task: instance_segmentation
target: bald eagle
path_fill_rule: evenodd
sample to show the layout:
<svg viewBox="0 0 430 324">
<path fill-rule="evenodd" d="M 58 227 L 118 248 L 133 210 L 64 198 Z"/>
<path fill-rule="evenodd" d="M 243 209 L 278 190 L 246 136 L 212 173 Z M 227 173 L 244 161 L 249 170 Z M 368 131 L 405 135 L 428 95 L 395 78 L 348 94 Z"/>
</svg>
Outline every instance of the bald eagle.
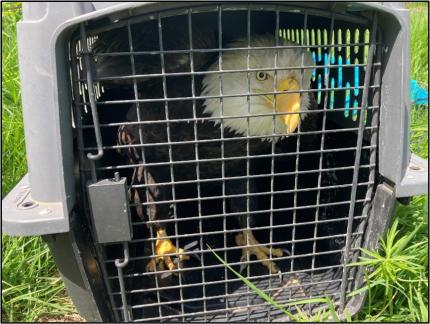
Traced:
<svg viewBox="0 0 430 324">
<path fill-rule="evenodd" d="M 253 255 L 272 273 L 279 273 L 279 268 L 268 256 L 281 257 L 283 253 L 282 249 L 262 246 L 253 235 L 252 228 L 256 216 L 247 212 L 257 210 L 258 200 L 254 197 L 248 198 L 246 194 L 258 192 L 256 180 L 252 175 L 254 169 L 258 168 L 258 160 L 252 157 L 272 153 L 272 144 L 279 145 L 297 130 L 307 116 L 306 111 L 314 108 L 315 102 L 311 93 L 304 91 L 309 89 L 312 71 L 300 67 L 313 65 L 311 54 L 303 48 L 293 47 L 274 49 L 275 37 L 267 35 L 253 35 L 250 40 L 251 51 L 241 50 L 230 50 L 222 52 L 222 71 L 252 69 L 248 72 L 231 72 L 168 76 L 164 79 L 144 78 L 139 80 L 138 91 L 139 98 L 177 98 L 192 97 L 192 100 L 174 100 L 167 103 L 158 101 L 134 104 L 127 114 L 127 122 L 145 121 L 144 124 L 133 123 L 121 125 L 117 133 L 118 152 L 127 158 L 130 164 L 137 165 L 129 178 L 131 199 L 140 218 L 155 221 L 153 227 L 156 233 L 155 258 L 147 263 L 147 271 L 166 269 L 175 270 L 177 266 L 170 255 L 178 253 L 180 261 L 190 259 L 181 247 L 176 247 L 168 237 L 165 222 L 156 222 L 170 217 L 170 202 L 172 198 L 172 183 L 189 180 L 204 179 L 222 179 L 225 183 L 227 213 L 238 214 L 237 221 L 242 230 L 235 238 L 236 244 L 242 247 L 242 262 L 248 254 Z M 194 64 L 194 71 L 219 71 L 218 53 L 208 52 L 199 55 Z M 170 61 L 166 58 L 166 70 L 182 69 L 190 63 L 189 56 L 181 54 Z M 248 48 L 248 38 L 239 38 L 231 42 L 226 48 Z M 141 59 L 142 69 L 154 73 L 160 66 L 153 62 L 148 63 Z M 97 73 L 107 75 L 110 71 L 99 61 Z M 199 183 L 203 187 L 220 186 L 221 181 Z M 103 53 L 102 38 L 94 48 Z M 280 38 L 279 46 L 295 45 Z M 137 144 L 145 144 L 144 154 Z M 118 71 L 118 67 L 110 61 L 109 65 Z M 274 70 L 275 66 L 288 69 Z M 142 204 L 145 200 L 148 204 L 145 209 Z M 148 187 L 147 195 L 144 188 L 143 183 Z M 258 46 L 267 48 L 257 50 Z M 220 101 L 219 94 L 224 96 Z"/>
</svg>

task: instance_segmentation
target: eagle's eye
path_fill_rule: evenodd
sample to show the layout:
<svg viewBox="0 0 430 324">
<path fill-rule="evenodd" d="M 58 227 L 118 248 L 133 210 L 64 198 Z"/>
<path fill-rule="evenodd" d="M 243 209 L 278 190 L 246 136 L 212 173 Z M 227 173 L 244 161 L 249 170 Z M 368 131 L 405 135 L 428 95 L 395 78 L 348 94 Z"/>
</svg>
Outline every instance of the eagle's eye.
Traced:
<svg viewBox="0 0 430 324">
<path fill-rule="evenodd" d="M 256 73 L 256 76 L 257 80 L 262 81 L 264 81 L 268 79 L 268 75 L 267 73 L 263 71 L 260 71 Z"/>
</svg>

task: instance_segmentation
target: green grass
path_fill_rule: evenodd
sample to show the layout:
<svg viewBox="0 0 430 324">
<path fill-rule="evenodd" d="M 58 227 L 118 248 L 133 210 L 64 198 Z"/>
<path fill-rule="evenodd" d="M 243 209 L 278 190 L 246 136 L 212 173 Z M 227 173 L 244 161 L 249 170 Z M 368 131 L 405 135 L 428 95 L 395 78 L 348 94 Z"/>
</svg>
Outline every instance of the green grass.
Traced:
<svg viewBox="0 0 430 324">
<path fill-rule="evenodd" d="M 55 316 L 69 314 L 75 312 L 74 307 L 67 296 L 63 285 L 49 251 L 45 244 L 38 238 L 13 238 L 5 235 L 2 239 L 2 252 L 3 256 L 2 265 L 2 320 L 7 321 L 33 321 L 39 317 L 44 315 Z"/>
<path fill-rule="evenodd" d="M 427 321 L 428 307 L 428 207 L 428 198 L 415 196 L 409 206 L 399 206 L 393 224 L 378 252 L 364 252 L 360 262 L 369 267 L 367 285 L 362 290 L 368 290 L 368 297 L 361 312 L 349 320 L 360 321 Z M 13 238 L 3 234 L 2 239 L 2 321 L 33 321 L 45 316 L 55 317 L 76 312 L 66 293 L 46 244 L 39 237 Z M 15 29 L 16 23 L 21 17 L 20 5 L 15 3 L 2 3 L 2 149 L 2 198 L 10 191 L 26 172 L 26 162 L 20 96 L 20 88 L 17 58 Z M 428 49 L 427 12 L 428 8 L 426 3 L 407 4 L 411 11 L 411 77 L 419 82 L 423 87 L 428 87 Z M 413 152 L 428 159 L 428 107 L 414 107 L 411 112 L 411 147 Z M 314 320 L 320 321 L 337 318 L 329 308 L 329 312 L 321 312 L 310 318 L 300 311 L 295 315 L 297 320 L 306 321 Z M 291 305 L 300 310 L 300 304 Z M 331 301 L 325 300 L 329 306 Z"/>
<path fill-rule="evenodd" d="M 16 41 L 16 23 L 20 18 L 20 10 L 7 11 L 11 7 L 15 8 L 17 4 L 5 3 L 1 5 L 5 9 L 2 13 L 2 64 L 3 68 L 2 81 L 2 171 L 2 196 L 9 191 L 22 177 L 25 173 L 27 168 L 24 143 L 22 115 L 20 97 L 20 87 Z"/>
<path fill-rule="evenodd" d="M 297 322 L 309 322 L 340 321 L 339 317 L 335 309 L 334 303 L 327 297 L 315 298 L 300 300 L 283 304 L 280 304 L 274 299 L 256 286 L 249 280 L 236 271 L 214 251 L 208 246 L 209 249 L 219 261 L 221 263 L 229 270 L 242 280 L 245 285 L 246 285 L 264 300 L 274 308 L 278 309 L 288 317 L 290 321 Z M 324 308 L 311 315 L 304 313 L 300 306 L 305 305 L 312 304 L 317 303 L 325 306 Z M 351 321 L 351 317 L 346 313 L 344 315 L 347 321 Z M 291 307 L 293 311 L 290 311 Z"/>
<path fill-rule="evenodd" d="M 411 38 L 411 78 L 417 80 L 423 87 L 428 87 L 428 3 L 411 3 L 407 4 L 407 8 L 410 10 L 411 16 L 410 36 Z"/>
<path fill-rule="evenodd" d="M 398 215 L 387 234 L 386 239 L 381 241 L 380 251 L 369 251 L 363 250 L 363 256 L 354 265 L 361 265 L 373 270 L 366 275 L 367 285 L 362 290 L 368 290 L 368 296 L 365 306 L 356 318 L 367 322 L 384 321 L 428 322 L 428 301 L 427 297 L 428 285 L 427 225 L 416 213 L 401 207 Z M 417 214 L 422 213 L 423 204 Z M 409 226 L 407 221 L 411 222 Z"/>
</svg>

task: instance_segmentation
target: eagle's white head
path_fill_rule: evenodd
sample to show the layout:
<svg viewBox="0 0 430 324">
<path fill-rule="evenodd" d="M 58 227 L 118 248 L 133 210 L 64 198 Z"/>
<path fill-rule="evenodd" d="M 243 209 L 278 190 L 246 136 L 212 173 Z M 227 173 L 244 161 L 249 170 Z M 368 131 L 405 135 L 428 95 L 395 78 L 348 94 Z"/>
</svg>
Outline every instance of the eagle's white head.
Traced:
<svg viewBox="0 0 430 324">
<path fill-rule="evenodd" d="M 279 70 L 277 72 L 268 70 L 249 72 L 249 85 L 248 81 L 247 72 L 221 73 L 209 74 L 204 77 L 202 96 L 217 96 L 221 95 L 220 82 L 221 78 L 222 95 L 229 95 L 248 94 L 263 94 L 255 96 L 249 96 L 249 103 L 247 96 L 227 97 L 222 98 L 222 105 L 220 99 L 205 99 L 204 104 L 204 113 L 216 117 L 224 116 L 224 126 L 237 134 L 246 135 L 248 131 L 250 136 L 280 135 L 268 137 L 268 140 L 276 140 L 280 137 L 286 136 L 296 130 L 300 121 L 306 115 L 296 113 L 306 111 L 310 105 L 309 93 L 284 93 L 275 95 L 263 93 L 303 90 L 309 89 L 312 69 L 302 69 L 301 66 L 312 66 L 313 62 L 310 52 L 302 48 L 279 48 L 277 55 L 277 67 L 297 67 L 297 69 Z M 268 68 L 275 68 L 276 49 L 250 50 L 249 69 Z M 247 69 L 247 50 L 234 50 L 222 52 L 222 67 L 224 71 L 228 70 Z M 275 46 L 275 38 L 270 35 L 262 35 L 251 39 L 250 48 Z M 249 44 L 245 38 L 234 41 L 227 47 L 234 48 L 246 48 Z M 208 70 L 219 71 L 219 62 L 217 61 Z M 280 39 L 280 46 L 296 45 Z M 231 116 L 249 116 L 249 126 L 246 118 L 227 118 Z M 216 119 L 214 123 L 219 124 L 221 120 Z M 266 114 L 266 116 L 254 116 L 260 114 Z M 270 115 L 275 113 L 286 113 L 284 114 Z"/>
</svg>

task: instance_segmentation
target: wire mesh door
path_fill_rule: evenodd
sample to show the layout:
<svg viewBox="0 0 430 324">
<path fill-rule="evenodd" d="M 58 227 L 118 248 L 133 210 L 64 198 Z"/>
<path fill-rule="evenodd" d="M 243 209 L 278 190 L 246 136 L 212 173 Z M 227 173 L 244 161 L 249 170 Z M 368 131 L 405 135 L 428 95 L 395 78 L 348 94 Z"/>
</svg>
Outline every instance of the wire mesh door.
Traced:
<svg viewBox="0 0 430 324">
<path fill-rule="evenodd" d="M 121 244 L 97 244 L 98 256 L 116 320 L 150 321 L 275 320 L 285 313 L 269 305 L 231 270 L 238 272 L 280 304 L 316 297 L 329 297 L 342 310 L 346 302 L 346 294 L 354 288 L 354 268 L 346 265 L 356 260 L 370 207 L 375 182 L 379 100 L 380 40 L 377 36 L 377 15 L 372 13 L 340 14 L 284 5 L 235 5 L 202 6 L 129 17 L 113 22 L 102 20 L 82 24 L 69 45 L 74 104 L 73 110 L 80 162 L 80 183 L 85 194 L 87 182 L 114 177 L 115 171 L 128 180 L 134 238 L 129 243 L 129 263 L 119 273 L 114 261 L 124 255 Z M 325 305 L 308 303 L 302 310 L 310 312 Z M 283 100 L 296 111 L 282 111 Z M 83 194 L 86 213 L 90 212 Z"/>
</svg>

